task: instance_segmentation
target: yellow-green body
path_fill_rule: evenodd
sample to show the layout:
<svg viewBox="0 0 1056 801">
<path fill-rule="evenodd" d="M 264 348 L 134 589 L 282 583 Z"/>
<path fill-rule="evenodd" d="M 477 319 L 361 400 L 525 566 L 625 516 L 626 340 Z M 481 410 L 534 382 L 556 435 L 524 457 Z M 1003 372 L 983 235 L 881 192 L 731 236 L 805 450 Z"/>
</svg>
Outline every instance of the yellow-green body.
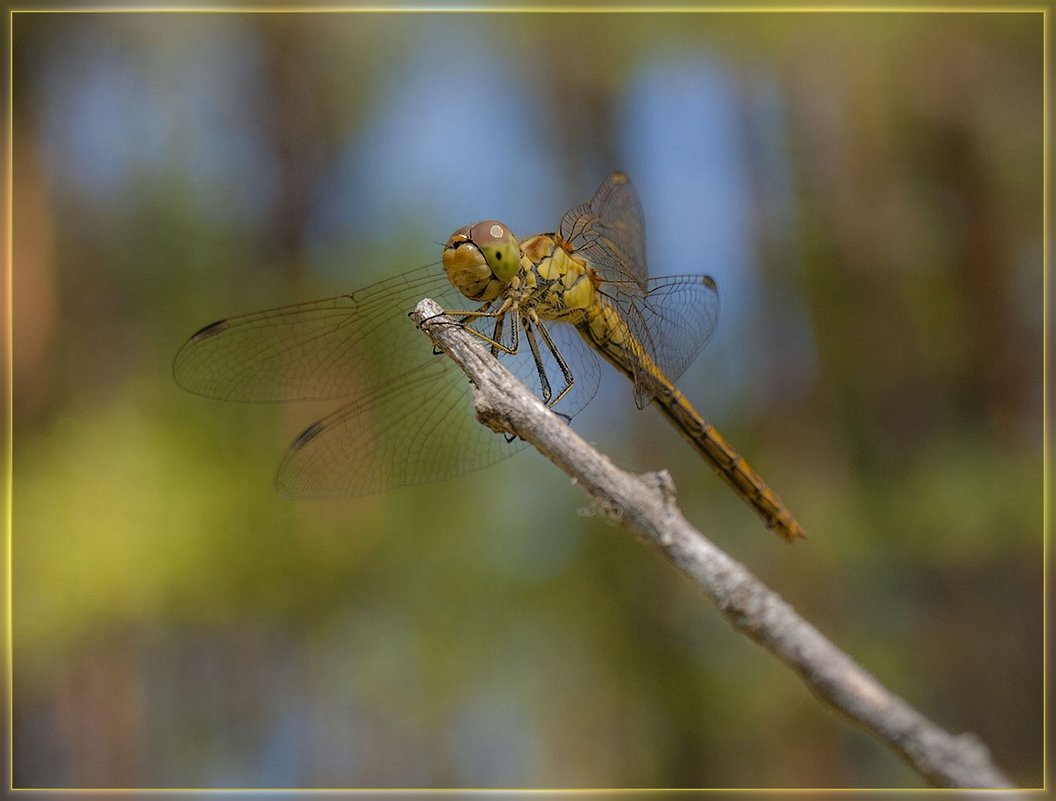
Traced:
<svg viewBox="0 0 1056 801">
<path fill-rule="evenodd" d="M 476 314 L 500 318 L 511 312 L 526 317 L 530 324 L 557 322 L 574 325 L 585 340 L 610 363 L 639 385 L 646 384 L 645 394 L 734 491 L 754 509 L 771 529 L 790 542 L 805 536 L 803 529 L 764 480 L 712 425 L 708 424 L 655 362 L 604 290 L 605 281 L 596 269 L 556 235 L 538 234 L 518 242 L 505 226 L 492 220 L 459 230 L 450 238 L 443 260 L 452 283 L 469 298 L 486 302 L 487 309 Z M 516 273 L 510 269 L 510 257 L 516 245 L 518 256 Z M 502 256 L 495 265 L 495 253 Z M 474 233 L 485 241 L 475 241 Z"/>
<path fill-rule="evenodd" d="M 434 297 L 537 390 L 544 402 L 569 419 L 591 400 L 599 379 L 588 351 L 597 352 L 631 379 L 638 407 L 653 402 L 714 468 L 777 532 L 791 541 L 803 532 L 777 497 L 716 430 L 704 421 L 674 384 L 705 345 L 718 321 L 718 290 L 711 277 L 695 274 L 649 278 L 645 260 L 644 223 L 640 203 L 626 173 L 612 172 L 589 201 L 566 210 L 555 232 L 518 240 L 502 222 L 488 220 L 455 230 L 443 248 L 443 276 L 431 264 L 340 296 L 225 319 L 202 328 L 183 345 L 172 368 L 181 386 L 210 397 L 256 403 L 340 399 L 343 405 L 302 432 L 290 446 L 276 476 L 279 492 L 292 497 L 342 497 L 368 494 L 396 486 L 429 482 L 483 468 L 517 450 L 463 417 L 467 387 L 461 375 L 430 353 L 404 316 L 423 297 Z M 574 328 L 587 345 L 563 333 Z"/>
</svg>

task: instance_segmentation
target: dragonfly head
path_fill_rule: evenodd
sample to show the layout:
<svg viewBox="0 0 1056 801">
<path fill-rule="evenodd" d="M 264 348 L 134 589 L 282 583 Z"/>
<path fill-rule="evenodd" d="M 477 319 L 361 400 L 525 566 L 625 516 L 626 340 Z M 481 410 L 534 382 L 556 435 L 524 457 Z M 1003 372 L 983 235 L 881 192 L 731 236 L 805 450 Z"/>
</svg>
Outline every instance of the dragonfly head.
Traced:
<svg viewBox="0 0 1056 801">
<path fill-rule="evenodd" d="M 490 220 L 457 229 L 448 239 L 443 255 L 444 268 L 450 281 L 463 295 L 478 301 L 486 301 L 496 298 L 519 270 L 520 250 L 517 240 L 505 225 L 495 220 Z"/>
</svg>

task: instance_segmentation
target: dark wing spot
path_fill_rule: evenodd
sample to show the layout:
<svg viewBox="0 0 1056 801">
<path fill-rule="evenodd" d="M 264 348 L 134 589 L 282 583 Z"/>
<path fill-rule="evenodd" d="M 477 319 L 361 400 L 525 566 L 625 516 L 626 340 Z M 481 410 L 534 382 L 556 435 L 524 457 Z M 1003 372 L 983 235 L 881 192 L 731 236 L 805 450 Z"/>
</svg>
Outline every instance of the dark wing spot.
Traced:
<svg viewBox="0 0 1056 801">
<path fill-rule="evenodd" d="M 190 340 L 196 342 L 204 340 L 216 335 L 227 329 L 230 325 L 229 320 L 220 320 L 201 329 L 192 336 Z"/>
<path fill-rule="evenodd" d="M 701 277 L 702 279 L 702 283 L 707 287 L 714 290 L 717 290 L 717 285 L 714 279 L 710 276 L 705 275 Z"/>
<path fill-rule="evenodd" d="M 321 420 L 314 423 L 299 435 L 290 447 L 290 451 L 300 449 L 321 432 L 324 428 Z"/>
</svg>

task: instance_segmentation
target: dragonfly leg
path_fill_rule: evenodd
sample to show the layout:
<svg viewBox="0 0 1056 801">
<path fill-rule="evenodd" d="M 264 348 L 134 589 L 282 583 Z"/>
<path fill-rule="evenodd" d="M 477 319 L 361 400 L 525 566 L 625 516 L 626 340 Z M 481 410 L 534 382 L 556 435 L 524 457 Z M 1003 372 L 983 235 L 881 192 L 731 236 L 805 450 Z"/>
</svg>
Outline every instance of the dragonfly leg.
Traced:
<svg viewBox="0 0 1056 801">
<path fill-rule="evenodd" d="M 494 357 L 498 357 L 501 347 L 503 331 L 507 316 L 496 317 L 496 319 L 492 337 L 491 352 Z M 516 353 L 519 348 L 519 332 L 514 324 L 511 328 L 510 344 L 507 350 L 502 351 L 508 353 Z"/>
<path fill-rule="evenodd" d="M 493 313 L 489 311 L 492 301 L 489 300 L 483 303 L 479 309 L 472 311 L 444 311 L 434 316 L 440 316 L 443 314 L 456 317 L 456 323 L 466 329 L 466 322 L 471 319 L 486 316 L 492 316 Z M 441 349 L 434 345 L 431 352 L 435 356 L 444 353 Z M 473 331 L 475 334 L 480 332 Z M 472 331 L 474 329 L 467 329 Z"/>
<path fill-rule="evenodd" d="M 456 316 L 459 323 L 467 331 L 487 343 L 495 357 L 500 353 L 508 355 L 517 355 L 519 348 L 519 336 L 516 324 L 511 326 L 511 340 L 509 345 L 502 342 L 502 333 L 506 318 L 513 303 L 512 298 L 507 298 L 497 310 L 489 311 L 490 302 L 484 304 L 479 310 L 471 311 L 447 311 L 451 315 Z M 470 319 L 495 318 L 495 324 L 491 336 L 471 326 L 466 324 Z"/>
<path fill-rule="evenodd" d="M 503 327 L 505 323 L 506 313 L 499 314 L 495 313 L 489 313 L 474 316 L 481 317 L 496 317 L 496 322 L 491 336 L 470 326 L 464 326 L 464 330 L 472 334 L 487 344 L 491 351 L 492 355 L 497 356 L 501 353 L 507 355 L 516 355 L 519 351 L 519 333 L 516 325 L 511 325 L 510 343 L 506 344 L 501 341 Z"/>
<path fill-rule="evenodd" d="M 574 375 L 546 327 L 541 320 L 536 319 L 535 324 L 548 350 L 552 355 L 560 368 L 565 384 L 563 388 L 553 400 L 547 404 L 552 408 L 562 400 L 572 388 L 575 382 Z"/>
<path fill-rule="evenodd" d="M 551 386 L 546 371 L 545 367 L 542 361 L 534 331 L 528 316 L 523 316 L 522 322 L 534 361 L 541 388 L 542 399 L 545 405 L 549 407 L 552 405 L 551 401 L 552 393 Z"/>
</svg>

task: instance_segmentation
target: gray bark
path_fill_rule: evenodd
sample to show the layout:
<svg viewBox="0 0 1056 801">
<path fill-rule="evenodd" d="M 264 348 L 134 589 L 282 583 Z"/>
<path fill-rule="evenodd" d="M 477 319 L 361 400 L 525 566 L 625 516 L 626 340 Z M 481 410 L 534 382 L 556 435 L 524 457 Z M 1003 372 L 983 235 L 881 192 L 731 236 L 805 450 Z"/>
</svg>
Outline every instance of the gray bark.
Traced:
<svg viewBox="0 0 1056 801">
<path fill-rule="evenodd" d="M 425 298 L 410 315 L 419 328 L 465 372 L 473 386 L 478 419 L 493 430 L 523 438 L 564 471 L 612 517 L 654 547 L 702 590 L 730 623 L 796 672 L 816 696 L 886 744 L 934 786 L 967 788 L 1011 788 L 1011 781 L 992 763 L 987 747 L 973 734 L 952 735 L 936 725 L 888 689 L 793 610 L 791 606 L 695 529 L 676 507 L 674 486 L 666 471 L 641 475 L 626 473 L 583 440 L 567 423 L 553 413 L 488 352 L 479 339 L 445 316 L 437 303 Z"/>
</svg>

